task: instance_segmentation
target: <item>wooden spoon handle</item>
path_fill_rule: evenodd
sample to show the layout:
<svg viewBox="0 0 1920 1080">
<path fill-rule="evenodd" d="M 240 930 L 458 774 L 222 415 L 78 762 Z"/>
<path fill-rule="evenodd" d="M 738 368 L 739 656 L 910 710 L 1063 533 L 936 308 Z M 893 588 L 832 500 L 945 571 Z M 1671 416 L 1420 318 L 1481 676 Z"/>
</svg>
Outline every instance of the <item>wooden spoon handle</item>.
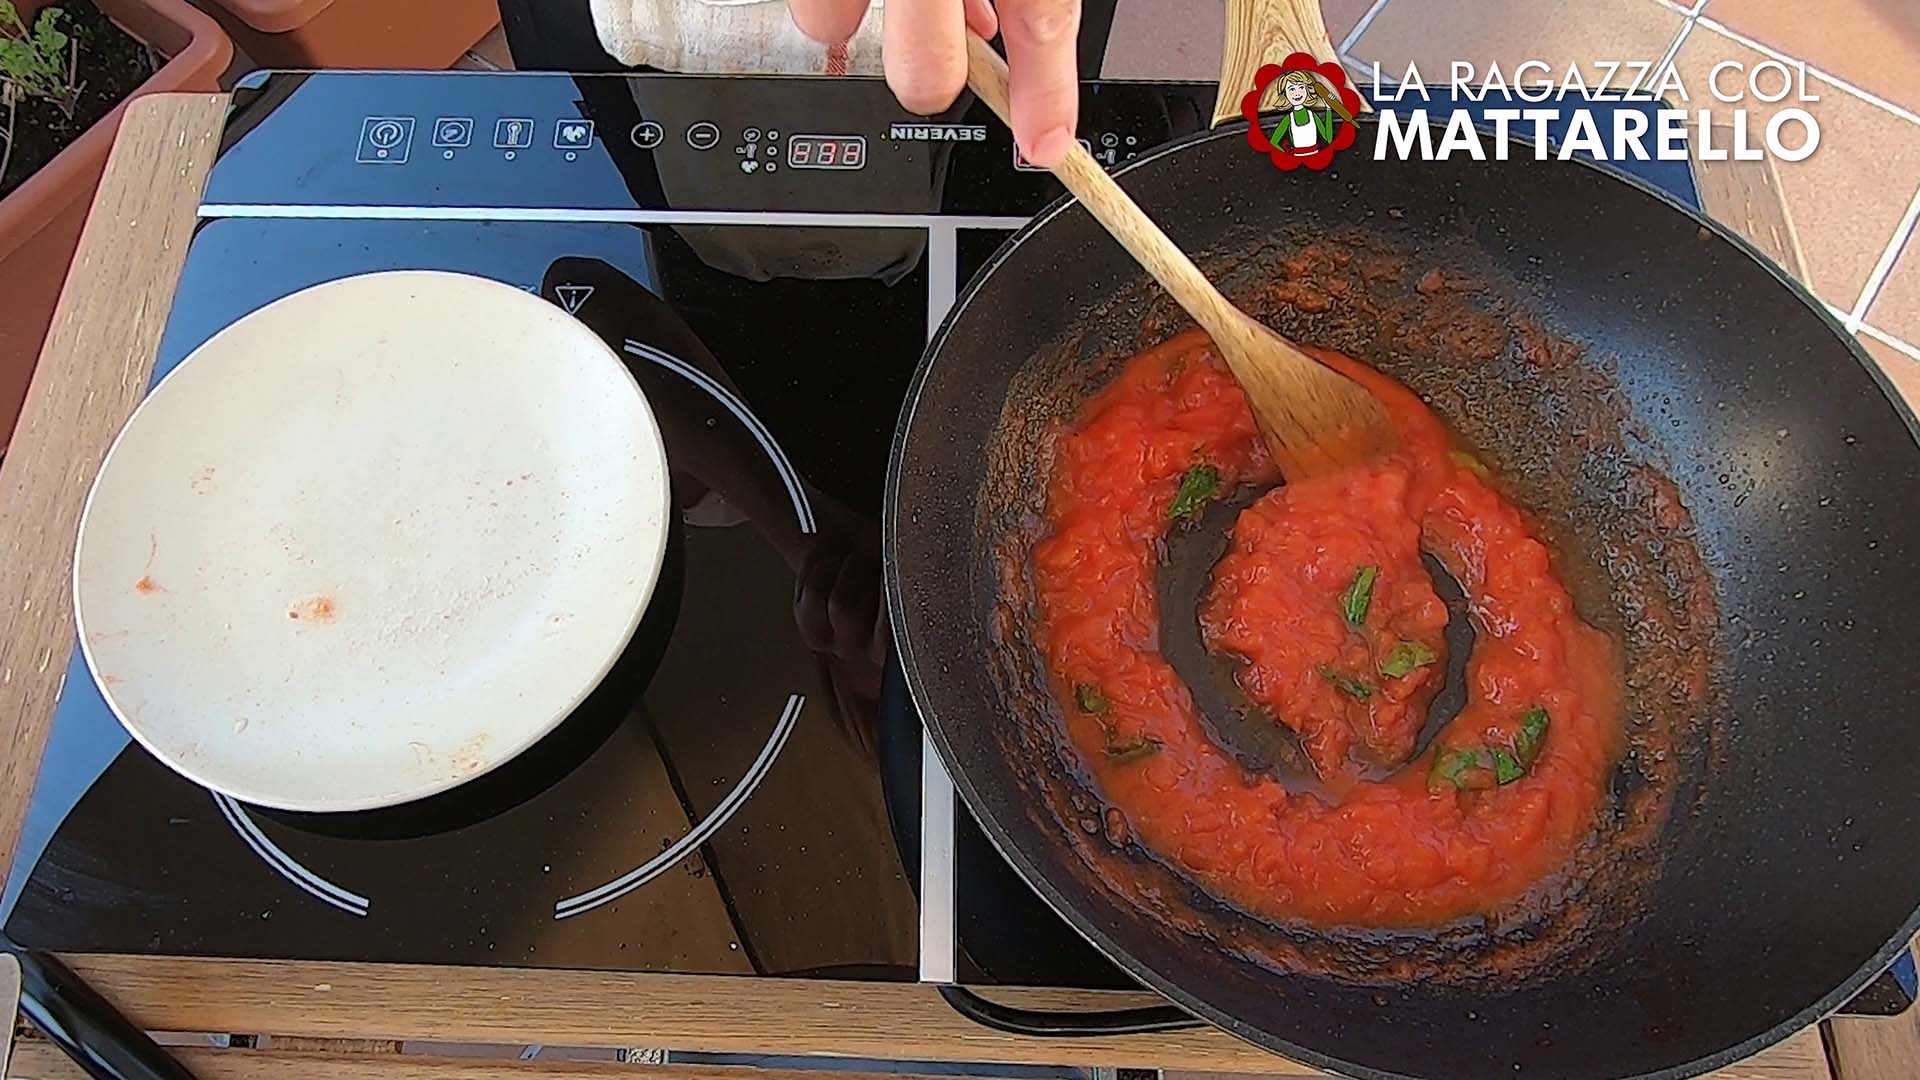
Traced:
<svg viewBox="0 0 1920 1080">
<path fill-rule="evenodd" d="M 1065 158 L 1051 170 L 1094 216 L 1216 341 L 1243 336 L 1240 326 L 1243 318 L 1178 246 L 1174 244 L 1077 140 Z M 1008 69 L 1003 59 L 982 39 L 969 31 L 967 41 L 969 85 L 1009 127 L 1012 121 L 1008 100 Z"/>
<path fill-rule="evenodd" d="M 1336 47 L 1329 39 L 1319 0 L 1227 0 L 1226 30 L 1218 90 L 1213 119 L 1215 125 L 1241 117 L 1241 100 L 1253 87 L 1256 73 L 1263 64 L 1280 62 L 1295 51 L 1307 52 L 1320 61 L 1338 60 Z M 1329 103 L 1351 123 L 1352 119 L 1336 99 Z M 1362 111 L 1369 110 L 1363 97 Z"/>
</svg>

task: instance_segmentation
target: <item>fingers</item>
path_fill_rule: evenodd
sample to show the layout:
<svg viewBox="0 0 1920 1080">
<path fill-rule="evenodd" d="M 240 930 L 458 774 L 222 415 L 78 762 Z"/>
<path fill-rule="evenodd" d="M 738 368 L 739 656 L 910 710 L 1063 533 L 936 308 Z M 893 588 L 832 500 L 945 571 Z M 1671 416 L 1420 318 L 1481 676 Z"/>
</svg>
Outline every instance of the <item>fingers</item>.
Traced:
<svg viewBox="0 0 1920 1080">
<path fill-rule="evenodd" d="M 803 643 L 812 651 L 831 654 L 833 648 L 834 628 L 830 611 L 830 598 L 835 581 L 841 568 L 844 551 L 828 547 L 826 541 L 820 541 L 806 557 L 795 585 L 794 615 Z"/>
<path fill-rule="evenodd" d="M 874 634 L 874 627 L 879 618 L 881 583 L 881 568 L 876 560 L 855 552 L 843 562 L 833 584 L 828 600 L 828 617 L 834 636 L 833 654 L 849 660 L 864 659 Z"/>
<path fill-rule="evenodd" d="M 836 44 L 848 41 L 858 28 L 868 7 L 868 0 L 789 0 L 789 13 L 795 24 L 807 35 L 817 41 L 828 44 Z"/>
<path fill-rule="evenodd" d="M 966 84 L 965 9 L 953 0 L 891 0 L 885 5 L 882 54 L 888 84 L 904 107 L 921 116 L 938 112 L 952 104 Z"/>
<path fill-rule="evenodd" d="M 989 0 L 964 0 L 965 25 L 983 39 L 991 40 L 998 32 L 999 26 L 998 18 Z"/>
<path fill-rule="evenodd" d="M 1079 97 L 1077 66 L 1077 40 L 1080 12 L 1080 0 L 1000 0 L 1001 28 L 1010 70 L 1010 104 L 1015 135 L 1025 156 L 1037 165 L 1050 166 L 1058 162 L 1072 145 L 1077 124 Z"/>
<path fill-rule="evenodd" d="M 877 551 L 860 544 L 850 546 L 842 539 L 822 536 L 804 560 L 795 584 L 794 615 L 803 642 L 809 649 L 845 660 L 877 663 L 884 658 L 886 620 L 882 600 L 882 571 Z"/>
</svg>

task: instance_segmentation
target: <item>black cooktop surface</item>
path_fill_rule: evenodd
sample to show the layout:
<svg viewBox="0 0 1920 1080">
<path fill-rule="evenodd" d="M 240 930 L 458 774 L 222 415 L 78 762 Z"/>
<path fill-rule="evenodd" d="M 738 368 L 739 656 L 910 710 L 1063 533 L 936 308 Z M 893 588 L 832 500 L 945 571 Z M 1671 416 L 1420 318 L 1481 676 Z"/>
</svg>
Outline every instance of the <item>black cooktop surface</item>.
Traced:
<svg viewBox="0 0 1920 1080">
<path fill-rule="evenodd" d="M 637 76 L 279 74 L 255 79 L 238 94 L 158 359 L 155 380 L 235 318 L 310 284 L 378 269 L 431 268 L 482 274 L 536 293 L 574 313 L 623 354 L 662 423 L 679 511 L 662 586 L 614 675 L 550 738 L 506 768 L 407 808 L 346 815 L 297 815 L 244 805 L 178 778 L 126 738 L 76 652 L 68 674 L 7 902 L 7 933 L 23 944 L 56 949 L 914 979 L 921 971 L 923 936 L 978 938 L 961 976 L 1110 986 L 1123 980 L 1024 889 L 961 813 L 955 847 L 921 865 L 921 730 L 888 663 L 880 596 L 878 515 L 891 435 L 915 361 L 955 294 L 1013 229 L 1059 194 L 1049 177 L 1020 167 L 1008 138 L 979 106 L 929 121 L 904 115 L 878 81 Z M 1113 164 L 1206 123 L 1211 86 L 1087 84 L 1084 135 Z M 923 870 L 940 899 L 921 909 Z"/>
</svg>

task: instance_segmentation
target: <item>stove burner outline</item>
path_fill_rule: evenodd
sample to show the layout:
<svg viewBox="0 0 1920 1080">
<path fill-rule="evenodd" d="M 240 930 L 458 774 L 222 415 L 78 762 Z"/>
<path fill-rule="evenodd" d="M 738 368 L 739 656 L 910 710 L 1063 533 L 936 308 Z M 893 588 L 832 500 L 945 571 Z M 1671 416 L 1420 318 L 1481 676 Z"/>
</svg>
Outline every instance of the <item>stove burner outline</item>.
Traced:
<svg viewBox="0 0 1920 1080">
<path fill-rule="evenodd" d="M 677 373 L 691 381 L 721 402 L 748 430 L 771 460 L 794 505 L 802 534 L 815 534 L 817 529 L 810 501 L 794 467 L 765 426 L 736 395 L 703 372 L 666 352 L 629 338 L 624 344 L 627 353 L 652 361 Z"/>
<path fill-rule="evenodd" d="M 805 694 L 791 693 L 775 727 L 753 764 L 719 805 L 677 841 L 643 864 L 593 889 L 557 901 L 554 918 L 557 922 L 611 903 L 658 877 L 722 828 L 757 787 L 785 747 L 806 701 Z M 746 428 L 767 455 L 786 488 L 803 534 L 817 533 L 812 505 L 798 473 L 762 421 L 732 391 L 680 358 L 630 338 L 624 342 L 625 351 L 683 376 L 717 400 Z M 369 917 L 371 901 L 328 881 L 304 866 L 271 841 L 236 800 L 216 792 L 209 792 L 224 818 L 251 850 L 290 883 L 327 904 L 360 918 Z"/>
<path fill-rule="evenodd" d="M 790 694 L 777 726 L 754 762 L 726 798 L 692 829 L 658 855 L 625 874 L 589 891 L 562 899 L 555 906 L 555 920 L 560 921 L 589 911 L 619 899 L 665 872 L 723 827 L 763 779 L 785 745 L 805 704 L 805 695 Z"/>
<path fill-rule="evenodd" d="M 304 866 L 272 842 L 251 818 L 242 805 L 230 797 L 217 792 L 210 792 L 215 805 L 240 837 L 263 861 L 291 883 L 324 902 L 357 917 L 366 918 L 370 911 L 370 901 L 326 880 Z"/>
<path fill-rule="evenodd" d="M 784 747 L 807 700 L 803 694 L 790 693 L 780 718 L 757 758 L 720 804 L 676 842 L 634 869 L 598 887 L 556 902 L 554 920 L 563 920 L 613 902 L 659 876 L 718 831 L 755 790 Z M 735 394 L 703 372 L 675 356 L 634 339 L 624 341 L 625 351 L 681 375 L 719 401 L 749 432 L 769 458 L 792 500 L 801 532 L 809 535 L 817 531 L 810 500 L 795 469 L 768 429 Z"/>
</svg>

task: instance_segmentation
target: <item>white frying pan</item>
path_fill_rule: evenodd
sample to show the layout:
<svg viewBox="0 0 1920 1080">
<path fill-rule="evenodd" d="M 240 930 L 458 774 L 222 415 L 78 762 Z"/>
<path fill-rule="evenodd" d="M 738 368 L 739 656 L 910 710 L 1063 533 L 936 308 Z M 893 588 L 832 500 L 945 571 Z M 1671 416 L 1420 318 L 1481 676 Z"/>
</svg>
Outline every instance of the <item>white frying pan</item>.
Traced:
<svg viewBox="0 0 1920 1080">
<path fill-rule="evenodd" d="M 366 275 L 312 287 L 246 316 L 195 350 L 138 408 L 108 453 L 82 516 L 73 579 L 83 654 L 112 709 L 138 742 L 189 779 L 247 802 L 297 811 L 350 811 L 397 804 L 445 790 L 511 759 L 561 722 L 606 673 L 635 630 L 662 567 L 669 509 L 666 455 L 650 408 L 619 358 L 587 328 L 548 303 L 509 286 L 465 275 L 410 271 Z"/>
</svg>

